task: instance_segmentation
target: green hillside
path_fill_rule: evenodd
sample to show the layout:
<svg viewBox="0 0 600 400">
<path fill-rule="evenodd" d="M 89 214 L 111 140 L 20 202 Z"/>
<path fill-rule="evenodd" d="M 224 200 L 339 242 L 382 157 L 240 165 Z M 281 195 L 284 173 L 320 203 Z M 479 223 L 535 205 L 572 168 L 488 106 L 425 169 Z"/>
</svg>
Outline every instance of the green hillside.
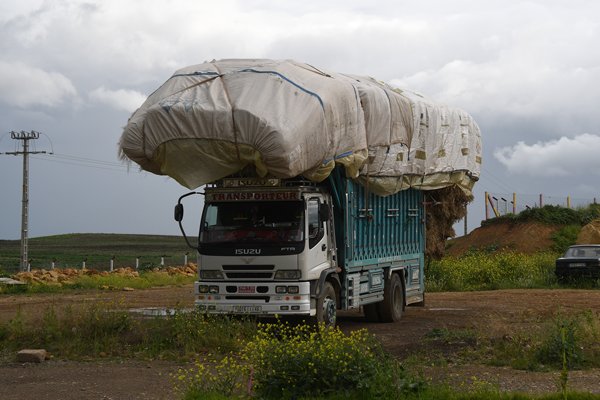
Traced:
<svg viewBox="0 0 600 400">
<path fill-rule="evenodd" d="M 165 256 L 165 265 L 179 265 L 183 264 L 185 253 L 189 253 L 188 260 L 195 263 L 195 251 L 187 246 L 184 239 L 177 236 L 120 234 L 67 234 L 33 238 L 28 239 L 29 249 L 28 253 L 32 268 L 49 268 L 54 258 L 58 267 L 75 267 L 80 268 L 85 258 L 87 268 L 108 269 L 110 264 L 110 258 L 115 257 L 114 267 L 135 266 L 136 257 L 140 257 L 140 266 L 159 265 L 161 260 L 161 256 Z M 20 257 L 20 240 L 0 240 L 0 270 L 6 273 L 18 270 Z M 191 243 L 195 243 L 195 238 L 191 238 Z"/>
</svg>

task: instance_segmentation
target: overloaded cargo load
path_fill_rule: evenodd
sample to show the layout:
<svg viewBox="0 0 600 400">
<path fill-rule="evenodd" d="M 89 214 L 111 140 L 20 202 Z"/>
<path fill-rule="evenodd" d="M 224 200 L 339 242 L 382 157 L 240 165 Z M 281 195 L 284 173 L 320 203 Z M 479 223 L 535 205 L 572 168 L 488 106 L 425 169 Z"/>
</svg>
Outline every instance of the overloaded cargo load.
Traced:
<svg viewBox="0 0 600 400">
<path fill-rule="evenodd" d="M 179 70 L 151 95 L 130 118 L 120 140 L 120 151 L 123 156 L 139 164 L 144 170 L 171 177 L 191 189 L 252 167 L 259 177 L 291 178 L 301 175 L 313 181 L 325 180 L 337 163 L 345 168 L 347 176 L 355 178 L 377 194 L 386 195 L 411 187 L 428 191 L 456 185 L 469 197 L 474 182 L 480 177 L 481 153 L 481 140 L 479 128 L 471 116 L 463 111 L 435 103 L 414 92 L 396 88 L 371 78 L 334 73 L 295 61 L 255 60 L 219 60 L 192 66 Z"/>
</svg>

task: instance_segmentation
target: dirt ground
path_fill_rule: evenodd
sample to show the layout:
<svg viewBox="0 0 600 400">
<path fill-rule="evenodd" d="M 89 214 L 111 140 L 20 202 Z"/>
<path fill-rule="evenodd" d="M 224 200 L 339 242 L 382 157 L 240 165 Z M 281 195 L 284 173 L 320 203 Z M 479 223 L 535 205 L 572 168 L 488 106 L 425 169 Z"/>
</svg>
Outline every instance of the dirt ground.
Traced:
<svg viewBox="0 0 600 400">
<path fill-rule="evenodd" d="M 506 249 L 528 254 L 549 250 L 553 244 L 552 235 L 560 229 L 560 226 L 554 225 L 549 225 L 537 222 L 503 222 L 486 225 L 475 229 L 466 236 L 454 238 L 447 243 L 446 254 L 448 255 L 459 256 L 472 249 L 486 250 L 491 248 Z"/>
<path fill-rule="evenodd" d="M 386 349 L 392 354 L 401 358 L 424 347 L 424 336 L 434 329 L 476 329 L 492 337 L 504 335 L 507 324 L 525 330 L 560 312 L 566 315 L 584 310 L 600 311 L 600 290 L 502 290 L 485 292 L 451 293 L 427 293 L 425 307 L 408 307 L 400 322 L 388 324 L 366 323 L 358 312 L 343 312 L 339 318 L 339 325 L 344 331 L 363 328 L 378 336 Z M 117 360 L 99 360 L 84 362 L 51 360 L 40 364 L 20 364 L 13 361 L 0 362 L 0 398 L 5 399 L 168 399 L 176 397 L 172 390 L 171 372 L 189 365 L 163 361 Z M 0 295 L 0 319 L 7 321 L 19 311 L 25 315 L 40 312 L 51 303 L 57 306 L 90 302 L 118 300 L 125 308 L 191 306 L 193 287 L 189 286 L 117 292 L 89 292 L 55 295 L 50 294 L 30 295 Z M 487 382 L 504 391 L 516 391 L 538 393 L 557 391 L 558 372 L 530 372 L 472 364 L 448 364 L 441 366 L 421 366 L 425 378 L 458 386 L 475 381 Z M 572 390 L 600 393 L 600 370 L 571 371 L 569 385 Z"/>
</svg>

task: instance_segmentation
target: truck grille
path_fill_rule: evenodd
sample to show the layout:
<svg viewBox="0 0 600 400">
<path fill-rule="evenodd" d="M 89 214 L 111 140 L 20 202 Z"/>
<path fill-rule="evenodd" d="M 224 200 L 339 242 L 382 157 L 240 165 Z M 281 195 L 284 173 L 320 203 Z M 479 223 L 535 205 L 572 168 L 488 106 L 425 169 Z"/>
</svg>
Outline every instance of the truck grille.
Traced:
<svg viewBox="0 0 600 400">
<path fill-rule="evenodd" d="M 273 265 L 223 265 L 222 268 L 225 273 L 226 279 L 246 279 L 265 280 L 269 280 L 273 279 L 273 271 L 276 267 Z"/>
<path fill-rule="evenodd" d="M 274 270 L 274 265 L 222 265 L 223 272 L 224 271 L 270 271 Z"/>
</svg>

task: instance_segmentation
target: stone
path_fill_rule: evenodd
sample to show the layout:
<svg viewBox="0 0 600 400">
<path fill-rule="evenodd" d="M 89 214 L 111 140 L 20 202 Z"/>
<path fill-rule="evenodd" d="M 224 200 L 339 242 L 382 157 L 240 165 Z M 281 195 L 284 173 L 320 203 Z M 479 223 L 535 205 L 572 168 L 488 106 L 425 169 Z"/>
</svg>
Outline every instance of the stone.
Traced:
<svg viewBox="0 0 600 400">
<path fill-rule="evenodd" d="M 41 363 L 46 359 L 47 355 L 47 351 L 44 349 L 23 349 L 17 353 L 17 362 L 26 363 Z"/>
</svg>

